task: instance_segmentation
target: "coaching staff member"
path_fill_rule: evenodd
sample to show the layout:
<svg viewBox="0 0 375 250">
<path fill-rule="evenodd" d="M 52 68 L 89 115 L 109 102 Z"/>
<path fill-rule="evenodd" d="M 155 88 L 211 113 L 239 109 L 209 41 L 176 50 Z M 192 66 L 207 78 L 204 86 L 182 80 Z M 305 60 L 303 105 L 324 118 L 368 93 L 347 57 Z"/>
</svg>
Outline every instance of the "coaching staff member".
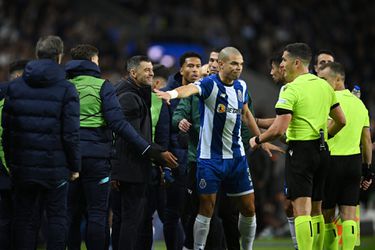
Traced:
<svg viewBox="0 0 375 250">
<path fill-rule="evenodd" d="M 12 249 L 36 249 L 38 226 L 33 223 L 33 219 L 40 217 L 43 206 L 46 211 L 48 222 L 47 249 L 65 249 L 65 243 L 67 231 L 67 204 L 68 178 L 77 179 L 80 168 L 79 131 L 79 101 L 77 92 L 74 86 L 65 79 L 65 71 L 59 66 L 63 53 L 63 42 L 58 36 L 48 36 L 38 40 L 36 47 L 36 55 L 38 59 L 28 63 L 22 76 L 9 84 L 7 95 L 3 110 L 2 124 L 3 128 L 3 144 L 6 162 L 15 185 L 14 196 L 15 203 L 14 212 L 14 236 Z"/>
<path fill-rule="evenodd" d="M 328 129 L 328 134 L 332 136 L 345 126 L 345 117 L 337 101 L 333 89 L 322 79 L 309 73 L 308 69 L 311 58 L 311 51 L 308 45 L 303 43 L 294 43 L 286 46 L 283 52 L 281 67 L 285 69 L 284 76 L 287 83 L 281 90 L 276 106 L 277 117 L 269 129 L 259 136 L 251 138 L 250 142 L 253 148 L 262 143 L 278 138 L 287 130 L 288 153 L 286 157 L 286 169 L 287 195 L 292 201 L 294 211 L 296 235 L 299 249 L 309 250 L 313 249 L 313 241 L 322 246 L 324 234 L 320 234 L 318 239 L 314 239 L 314 233 L 312 229 L 312 219 L 311 214 L 312 206 L 319 209 L 321 204 L 326 168 L 328 149 L 324 142 L 324 138 L 320 138 L 321 130 L 327 136 L 327 125 L 328 115 L 334 120 Z M 323 227 L 324 223 L 322 214 L 314 216 L 316 221 Z"/>
<path fill-rule="evenodd" d="M 339 205 L 340 215 L 342 222 L 342 239 L 343 249 L 354 249 L 357 237 L 358 229 L 355 221 L 356 213 L 356 206 L 359 200 L 359 194 L 360 190 L 359 185 L 361 181 L 361 163 L 366 168 L 371 164 L 372 156 L 372 146 L 369 125 L 369 118 L 368 111 L 362 101 L 345 88 L 345 72 L 343 66 L 338 63 L 331 62 L 321 66 L 318 72 L 318 76 L 326 80 L 332 86 L 335 91 L 337 99 L 340 103 L 346 118 L 346 126 L 335 136 L 328 141 L 331 157 L 331 164 L 328 174 L 325 187 L 325 198 L 323 202 L 323 212 L 325 219 L 326 227 L 324 243 L 325 243 L 325 249 L 338 249 L 338 238 L 337 229 L 334 223 L 335 211 L 336 204 Z M 362 144 L 362 155 L 361 152 L 360 144 Z"/>
<path fill-rule="evenodd" d="M 115 189 L 119 189 L 121 197 L 121 225 L 119 241 L 119 249 L 124 250 L 131 250 L 135 249 L 137 240 L 139 225 L 144 215 L 144 204 L 146 196 L 146 189 L 151 180 L 152 166 L 151 161 L 147 158 L 135 154 L 134 145 L 125 138 L 117 137 L 115 143 L 116 155 L 113 161 L 112 183 Z M 127 69 L 128 77 L 117 84 L 116 91 L 125 116 L 132 126 L 150 143 L 152 142 L 152 134 L 150 108 L 151 106 L 151 87 L 154 75 L 152 62 L 146 56 L 134 56 L 127 61 Z M 162 153 L 162 160 L 159 164 L 173 167 L 177 166 L 177 159 L 168 151 Z"/>
</svg>

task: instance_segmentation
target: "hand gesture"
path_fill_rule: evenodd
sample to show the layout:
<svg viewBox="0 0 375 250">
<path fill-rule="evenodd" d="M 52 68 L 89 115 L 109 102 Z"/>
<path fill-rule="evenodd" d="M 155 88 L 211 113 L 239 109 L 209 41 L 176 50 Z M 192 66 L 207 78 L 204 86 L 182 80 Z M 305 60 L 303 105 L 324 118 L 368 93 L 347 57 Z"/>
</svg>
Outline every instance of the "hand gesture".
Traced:
<svg viewBox="0 0 375 250">
<path fill-rule="evenodd" d="M 70 181 L 74 181 L 79 178 L 79 172 L 71 172 L 70 177 Z"/>
<path fill-rule="evenodd" d="M 188 131 L 190 128 L 192 124 L 186 119 L 183 119 L 179 122 L 178 127 L 182 132 L 188 132 Z"/>
<path fill-rule="evenodd" d="M 111 180 L 111 186 L 113 190 L 119 191 L 120 189 L 120 181 L 116 180 Z"/>
<path fill-rule="evenodd" d="M 178 167 L 177 159 L 171 152 L 167 151 L 163 152 L 162 151 L 161 156 L 162 158 L 165 162 L 167 166 L 171 168 L 175 168 Z"/>
<path fill-rule="evenodd" d="M 270 143 L 262 143 L 261 146 L 264 151 L 266 151 L 266 153 L 270 156 L 268 157 L 272 157 L 272 155 L 271 151 L 277 151 L 275 152 L 285 153 L 285 150 L 284 150 L 280 147 Z"/>
<path fill-rule="evenodd" d="M 156 94 L 158 98 L 165 100 L 168 105 L 170 105 L 171 95 L 169 93 L 165 92 L 155 89 L 154 90 L 154 91 Z"/>
<path fill-rule="evenodd" d="M 253 137 L 249 140 L 249 142 L 250 146 L 253 151 L 257 149 L 260 145 L 261 144 L 257 144 L 255 141 L 256 136 L 255 136 Z"/>
</svg>

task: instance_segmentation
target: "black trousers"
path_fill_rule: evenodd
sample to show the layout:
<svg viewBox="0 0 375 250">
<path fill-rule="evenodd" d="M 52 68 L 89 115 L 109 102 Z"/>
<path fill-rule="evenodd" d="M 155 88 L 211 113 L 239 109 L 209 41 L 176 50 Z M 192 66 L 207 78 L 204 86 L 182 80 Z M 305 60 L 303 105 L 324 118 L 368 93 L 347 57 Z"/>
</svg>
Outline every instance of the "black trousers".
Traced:
<svg viewBox="0 0 375 250">
<path fill-rule="evenodd" d="M 61 184 L 55 188 L 47 188 L 39 184 L 31 183 L 29 184 L 15 185 L 14 196 L 14 207 L 13 236 L 13 245 L 12 249 L 17 250 L 32 250 L 36 249 L 38 229 L 40 224 L 40 220 L 43 210 L 45 209 L 48 223 L 47 242 L 47 250 L 65 250 L 65 247 L 67 235 L 67 197 L 68 183 Z"/>
<path fill-rule="evenodd" d="M 160 184 L 151 185 L 153 184 L 147 186 L 146 194 L 145 203 L 144 215 L 142 217 L 142 221 L 140 225 L 138 237 L 138 241 L 136 247 L 137 250 L 151 250 L 153 242 L 153 216 L 156 210 L 162 223 L 164 223 L 165 219 L 165 213 L 166 199 L 165 188 L 160 186 Z"/>
<path fill-rule="evenodd" d="M 80 178 L 70 183 L 68 199 L 68 223 L 69 227 L 68 248 L 70 250 L 77 250 L 81 249 L 81 234 L 80 227 L 84 215 L 86 219 L 86 224 L 85 241 L 88 250 L 100 250 L 108 248 L 109 228 L 108 224 L 109 206 L 109 193 L 110 189 L 109 174 L 110 165 L 108 159 L 84 158 L 82 160 L 82 170 L 80 176 Z"/>
<path fill-rule="evenodd" d="M 7 250 L 11 249 L 11 231 L 12 211 L 12 201 L 11 190 L 0 190 L 0 250 Z"/>
<path fill-rule="evenodd" d="M 133 250 L 136 248 L 136 244 L 141 221 L 143 220 L 142 217 L 144 212 L 145 196 L 145 192 L 148 184 L 142 183 L 134 183 L 120 182 L 121 208 L 121 227 L 119 237 L 119 242 L 118 249 L 125 250 Z"/>
<path fill-rule="evenodd" d="M 182 249 L 184 241 L 184 231 L 181 220 L 183 219 L 184 215 L 184 211 L 186 199 L 187 185 L 187 174 L 182 172 L 174 173 L 175 181 L 166 188 L 166 200 L 165 217 L 163 227 L 163 231 L 165 239 L 166 246 L 168 250 L 178 250 Z"/>
</svg>

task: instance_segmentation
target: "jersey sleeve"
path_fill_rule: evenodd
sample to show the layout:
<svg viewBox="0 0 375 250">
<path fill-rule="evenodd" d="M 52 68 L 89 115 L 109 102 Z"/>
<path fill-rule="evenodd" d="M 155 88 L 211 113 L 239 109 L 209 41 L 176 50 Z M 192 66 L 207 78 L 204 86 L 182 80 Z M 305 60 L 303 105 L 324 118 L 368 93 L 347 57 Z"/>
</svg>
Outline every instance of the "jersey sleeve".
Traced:
<svg viewBox="0 0 375 250">
<path fill-rule="evenodd" d="M 363 127 L 370 127 L 370 123 L 369 118 L 368 111 L 369 110 L 365 109 L 366 112 L 363 113 L 365 113 L 365 117 Z"/>
<path fill-rule="evenodd" d="M 293 88 L 288 87 L 288 85 L 286 85 L 281 88 L 278 100 L 275 106 L 277 114 L 286 113 L 293 113 L 295 104 L 297 102 L 298 98 L 298 96 L 296 92 Z"/>
<path fill-rule="evenodd" d="M 206 77 L 207 78 L 203 78 L 195 82 L 194 85 L 198 88 L 199 92 L 199 96 L 205 99 L 209 97 L 212 91 L 214 82 L 210 78 Z"/>
<path fill-rule="evenodd" d="M 251 105 L 253 104 L 251 102 L 249 103 L 250 98 L 249 91 L 246 84 L 245 85 L 243 93 L 243 101 L 244 99 L 243 103 L 246 104 L 250 103 L 249 104 L 249 108 L 250 106 Z"/>
<path fill-rule="evenodd" d="M 331 93 L 332 91 L 331 97 L 332 95 L 330 108 L 331 110 L 333 109 L 339 105 L 339 102 L 337 101 L 337 97 L 334 90 L 332 89 Z"/>
</svg>

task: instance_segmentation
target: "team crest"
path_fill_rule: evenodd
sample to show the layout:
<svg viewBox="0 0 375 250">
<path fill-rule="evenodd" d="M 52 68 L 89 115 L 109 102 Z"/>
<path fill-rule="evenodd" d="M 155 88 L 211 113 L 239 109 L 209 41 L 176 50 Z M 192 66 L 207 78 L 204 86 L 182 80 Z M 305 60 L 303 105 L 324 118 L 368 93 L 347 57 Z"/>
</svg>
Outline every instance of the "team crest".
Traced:
<svg viewBox="0 0 375 250">
<path fill-rule="evenodd" d="M 206 188 L 207 184 L 205 180 L 205 179 L 202 178 L 199 183 L 199 187 L 202 189 Z"/>
<path fill-rule="evenodd" d="M 239 100 L 241 102 L 243 102 L 243 95 L 241 90 L 237 90 L 238 101 Z"/>
<path fill-rule="evenodd" d="M 217 108 L 217 112 L 220 113 L 225 113 L 226 112 L 226 108 L 224 104 L 218 104 Z"/>
</svg>

